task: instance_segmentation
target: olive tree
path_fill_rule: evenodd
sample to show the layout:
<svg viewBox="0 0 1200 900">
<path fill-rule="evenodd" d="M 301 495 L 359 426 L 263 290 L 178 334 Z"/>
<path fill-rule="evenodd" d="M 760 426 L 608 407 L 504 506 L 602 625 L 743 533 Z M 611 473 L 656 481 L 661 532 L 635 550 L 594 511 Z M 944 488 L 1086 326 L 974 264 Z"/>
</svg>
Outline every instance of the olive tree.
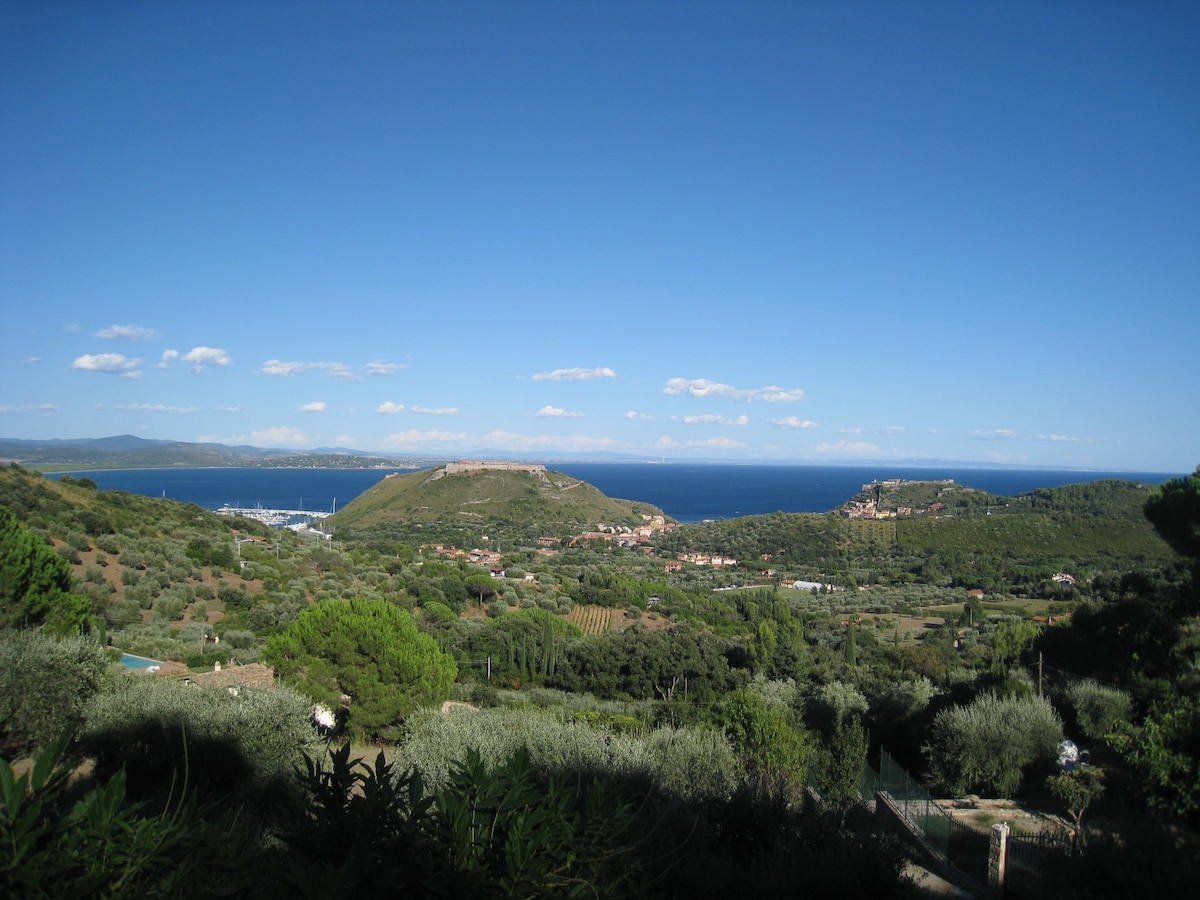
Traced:
<svg viewBox="0 0 1200 900">
<path fill-rule="evenodd" d="M 935 719 L 925 751 L 934 776 L 957 795 L 980 790 L 1003 797 L 1011 796 L 1018 788 L 1027 771 L 1052 763 L 1063 735 L 1061 719 L 1046 699 L 1037 697 L 1001 697 L 988 692 L 969 704 L 945 709 Z"/>
<path fill-rule="evenodd" d="M 120 667 L 95 640 L 81 636 L 57 638 L 40 631 L 0 629 L 0 751 L 4 754 L 22 754 L 46 747 L 64 731 L 72 730 L 82 723 L 88 702 L 116 678 Z"/>
<path fill-rule="evenodd" d="M 1067 697 L 1081 731 L 1089 740 L 1101 740 L 1113 730 L 1118 724 L 1129 720 L 1132 713 L 1132 703 L 1129 694 L 1119 689 L 1105 686 L 1091 679 L 1086 679 L 1072 686 L 1067 692 Z"/>
</svg>

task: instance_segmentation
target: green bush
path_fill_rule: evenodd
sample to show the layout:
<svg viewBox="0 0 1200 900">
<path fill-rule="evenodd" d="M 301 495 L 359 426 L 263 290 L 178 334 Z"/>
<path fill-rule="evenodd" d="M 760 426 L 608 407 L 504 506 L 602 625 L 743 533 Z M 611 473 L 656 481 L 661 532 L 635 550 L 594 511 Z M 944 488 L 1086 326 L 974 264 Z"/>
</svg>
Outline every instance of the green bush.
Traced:
<svg viewBox="0 0 1200 900">
<path fill-rule="evenodd" d="M 427 601 L 423 607 L 422 622 L 430 626 L 441 627 L 452 625 L 459 620 L 458 614 L 446 604 L 436 601 Z"/>
<path fill-rule="evenodd" d="M 797 796 L 806 780 L 809 760 L 812 748 L 801 725 L 790 712 L 771 705 L 749 690 L 740 689 L 722 701 L 718 712 L 727 736 L 747 768 L 769 779 L 778 781 L 789 796 Z"/>
<path fill-rule="evenodd" d="M 1108 738 L 1109 743 L 1122 755 L 1133 772 L 1137 786 L 1147 806 L 1156 812 L 1185 821 L 1194 826 L 1200 823 L 1200 698 L 1184 694 L 1174 694 L 1155 706 L 1139 726 L 1129 722 L 1121 723 Z"/>
<path fill-rule="evenodd" d="M 960 795 L 975 790 L 1009 798 L 1018 789 L 1026 772 L 1039 767 L 1048 767 L 1057 757 L 1057 747 L 1063 736 L 1061 720 L 1046 699 L 1035 697 L 1002 697 L 989 693 L 981 696 L 969 705 L 949 707 L 935 717 L 926 752 L 934 776 L 953 792 Z"/>
<path fill-rule="evenodd" d="M 94 640 L 82 637 L 56 638 L 36 631 L 4 630 L 0 632 L 0 753 L 21 755 L 46 747 L 65 730 L 77 727 L 83 721 L 86 707 L 93 696 L 119 675 L 120 667 Z"/>
<path fill-rule="evenodd" d="M 238 840 L 214 810 L 203 810 L 190 799 L 183 799 L 162 814 L 151 815 L 140 805 L 127 802 L 125 772 L 119 771 L 103 782 L 91 785 L 74 801 L 69 768 L 62 765 L 65 737 L 49 746 L 26 772 L 18 777 L 8 762 L 0 758 L 0 895 L 26 898 L 102 897 L 108 900 L 139 900 L 146 897 L 176 897 L 229 896 L 247 888 L 254 868 L 244 862 L 246 843 Z"/>
<path fill-rule="evenodd" d="M 89 706 L 81 744 L 82 752 L 95 758 L 97 774 L 107 779 L 123 766 L 127 767 L 130 791 L 136 796 L 154 796 L 186 782 L 205 792 L 234 795 L 246 790 L 266 793 L 286 786 L 306 751 L 314 752 L 320 743 L 311 721 L 312 701 L 284 686 L 271 690 L 207 688 L 179 681 L 130 676 L 121 680 L 118 689 L 97 695 Z"/>
<path fill-rule="evenodd" d="M 1129 721 L 1132 713 L 1132 703 L 1128 694 L 1118 689 L 1104 686 L 1091 679 L 1086 679 L 1073 685 L 1067 692 L 1067 698 L 1082 734 L 1090 740 L 1100 741 L 1120 723 Z"/>
<path fill-rule="evenodd" d="M 641 896 L 645 857 L 634 852 L 635 811 L 604 778 L 575 778 L 534 765 L 528 752 L 520 749 L 490 765 L 475 749 L 464 749 L 442 785 L 431 790 L 416 770 L 399 770 L 380 753 L 373 767 L 352 759 L 346 746 L 324 761 L 308 760 L 304 786 L 310 799 L 307 817 L 283 834 L 288 849 L 277 876 L 269 879 L 279 896 L 344 896 L 366 900 L 396 896 L 505 898 L 559 895 L 574 897 Z"/>
<path fill-rule="evenodd" d="M 724 800 L 730 796 L 742 776 L 742 768 L 727 739 L 716 730 L 692 728 L 658 728 L 643 736 L 592 725 L 580 717 L 565 721 L 552 715 L 530 709 L 496 709 L 478 710 L 452 709 L 445 714 L 430 710 L 413 715 L 407 723 L 405 740 L 397 747 L 397 760 L 406 767 L 415 766 L 434 788 L 445 783 L 464 748 L 474 748 L 486 761 L 500 762 L 522 747 L 529 751 L 533 763 L 552 772 L 571 772 L 615 778 L 677 800 L 698 801 Z"/>
<path fill-rule="evenodd" d="M 836 681 L 820 685 L 808 699 L 805 708 L 807 719 L 827 737 L 831 737 L 839 725 L 848 720 L 857 719 L 867 712 L 868 702 L 865 696 L 851 683 Z"/>
</svg>

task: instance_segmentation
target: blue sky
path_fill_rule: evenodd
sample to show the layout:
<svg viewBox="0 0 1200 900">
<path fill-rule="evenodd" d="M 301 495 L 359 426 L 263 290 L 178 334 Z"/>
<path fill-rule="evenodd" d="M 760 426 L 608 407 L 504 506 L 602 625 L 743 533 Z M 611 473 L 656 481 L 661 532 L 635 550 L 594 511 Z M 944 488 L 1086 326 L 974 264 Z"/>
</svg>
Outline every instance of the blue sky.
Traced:
<svg viewBox="0 0 1200 900">
<path fill-rule="evenodd" d="M 831 461 L 920 459 L 1190 473 L 1200 456 L 1200 5 L 1182 2 L 277 3 L 0 3 L 0 437 L 17 438 L 142 437 L 300 448 L 339 446 L 393 453 L 619 453 L 670 459 Z"/>
</svg>

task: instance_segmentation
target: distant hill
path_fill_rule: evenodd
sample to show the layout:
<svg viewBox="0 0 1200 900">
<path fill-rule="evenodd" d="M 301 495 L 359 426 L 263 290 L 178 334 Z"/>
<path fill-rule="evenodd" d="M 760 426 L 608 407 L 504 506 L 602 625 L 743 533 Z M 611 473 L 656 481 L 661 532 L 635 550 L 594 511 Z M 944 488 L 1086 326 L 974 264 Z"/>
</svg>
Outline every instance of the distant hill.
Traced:
<svg viewBox="0 0 1200 900">
<path fill-rule="evenodd" d="M 327 521 L 337 527 L 364 529 L 393 524 L 441 524 L 445 525 L 503 523 L 540 526 L 548 533 L 594 529 L 602 525 L 634 526 L 644 524 L 646 516 L 663 516 L 662 509 L 639 501 L 609 498 L 591 484 L 539 465 L 495 462 L 491 463 L 458 463 L 384 478 Z"/>
<path fill-rule="evenodd" d="M 129 435 L 93 439 L 35 441 L 0 438 L 0 461 L 15 461 L 26 467 L 46 471 L 133 468 L 203 467 L 243 466 L 355 468 L 390 467 L 430 463 L 428 458 L 396 458 L 337 448 L 310 452 L 244 446 L 145 439 Z"/>
<path fill-rule="evenodd" d="M 255 448 L 144 439 L 129 435 L 95 439 L 39 441 L 0 439 L 0 459 L 16 461 L 28 468 L 52 469 L 123 468 L 150 468 L 180 466 L 227 466 L 262 460 L 282 452 Z"/>
</svg>

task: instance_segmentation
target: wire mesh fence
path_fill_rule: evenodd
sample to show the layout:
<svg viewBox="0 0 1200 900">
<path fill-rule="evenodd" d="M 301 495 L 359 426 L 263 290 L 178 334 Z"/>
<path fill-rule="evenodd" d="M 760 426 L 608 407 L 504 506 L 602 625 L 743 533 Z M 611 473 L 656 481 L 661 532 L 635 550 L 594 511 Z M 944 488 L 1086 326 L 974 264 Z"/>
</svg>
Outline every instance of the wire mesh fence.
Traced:
<svg viewBox="0 0 1200 900">
<path fill-rule="evenodd" d="M 886 792 L 901 813 L 911 825 L 922 833 L 930 846 L 945 857 L 959 870 L 980 881 L 986 881 L 990 838 L 989 832 L 975 828 L 958 821 L 938 804 L 925 788 L 913 779 L 905 769 L 897 764 L 887 752 L 881 750 L 877 789 Z"/>
<path fill-rule="evenodd" d="M 882 793 L 913 830 L 921 835 L 931 850 L 939 854 L 957 869 L 981 884 L 988 882 L 988 861 L 991 837 L 989 830 L 975 828 L 959 821 L 939 806 L 933 796 L 885 751 L 881 749 L 879 770 L 866 763 L 859 784 L 859 801 L 869 805 Z M 1040 891 L 1040 867 L 1051 851 L 1048 844 L 1022 848 L 1023 855 L 1018 864 L 1022 876 L 1029 884 L 1036 877 Z M 822 796 L 821 787 L 810 772 L 809 785 L 818 797 Z M 1022 894 L 1019 896 L 1038 896 L 1038 894 Z"/>
<path fill-rule="evenodd" d="M 1042 833 L 1034 835 L 1010 835 L 1008 842 L 1008 852 L 1005 885 L 1005 897 L 1017 900 L 1043 900 L 1046 895 L 1043 874 L 1055 861 L 1076 852 L 1076 846 L 1071 836 L 1064 833 Z"/>
</svg>

